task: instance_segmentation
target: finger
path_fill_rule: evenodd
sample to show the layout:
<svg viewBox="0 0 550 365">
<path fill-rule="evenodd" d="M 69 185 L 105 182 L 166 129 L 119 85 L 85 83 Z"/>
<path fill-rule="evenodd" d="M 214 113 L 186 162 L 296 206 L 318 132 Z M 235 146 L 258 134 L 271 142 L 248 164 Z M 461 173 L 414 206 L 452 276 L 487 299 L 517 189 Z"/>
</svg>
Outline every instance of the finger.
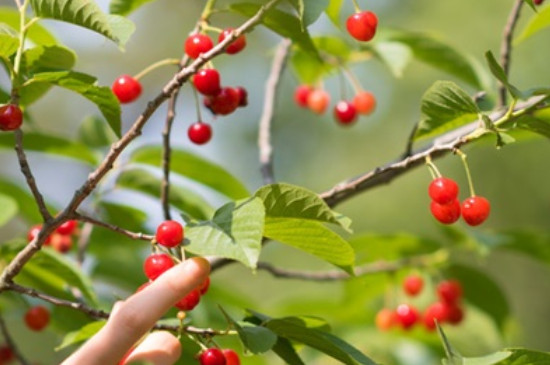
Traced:
<svg viewBox="0 0 550 365">
<path fill-rule="evenodd" d="M 150 285 L 117 305 L 115 310 L 111 315 L 106 325 L 80 349 L 65 361 L 62 365 L 85 364 L 95 365 L 114 364 L 123 357 L 126 351 L 144 335 L 154 325 L 157 320 L 179 300 L 205 280 L 209 273 L 210 267 L 208 261 L 202 258 L 189 259 L 165 272 Z"/>
<path fill-rule="evenodd" d="M 168 332 L 162 331 L 152 332 L 146 339 L 138 345 L 134 351 L 130 354 L 124 364 L 131 364 L 138 361 L 145 361 L 153 364 L 154 365 L 172 365 L 178 360 L 181 354 L 181 345 L 177 338 Z"/>
</svg>

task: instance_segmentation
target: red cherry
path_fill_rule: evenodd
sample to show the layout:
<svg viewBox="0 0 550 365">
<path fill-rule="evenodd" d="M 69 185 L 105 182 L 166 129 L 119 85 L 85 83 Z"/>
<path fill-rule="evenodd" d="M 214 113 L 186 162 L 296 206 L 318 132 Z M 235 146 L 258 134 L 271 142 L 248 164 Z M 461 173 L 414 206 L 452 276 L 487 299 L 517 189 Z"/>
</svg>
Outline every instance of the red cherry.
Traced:
<svg viewBox="0 0 550 365">
<path fill-rule="evenodd" d="M 247 90 L 243 87 L 236 87 L 235 89 L 237 92 L 239 100 L 238 107 L 244 107 L 248 105 L 248 94 Z"/>
<path fill-rule="evenodd" d="M 462 216 L 466 223 L 471 226 L 475 226 L 479 225 L 485 221 L 488 217 L 490 213 L 490 205 L 489 201 L 485 198 L 480 196 L 473 196 L 466 199 L 462 204 Z"/>
<path fill-rule="evenodd" d="M 228 45 L 225 50 L 227 54 L 234 54 L 238 53 L 243 49 L 245 48 L 246 44 L 246 39 L 245 35 L 240 35 L 240 36 Z M 232 34 L 234 30 L 233 28 L 227 28 L 221 32 L 218 39 L 218 43 L 221 43 L 224 39 Z"/>
<path fill-rule="evenodd" d="M 156 241 L 160 244 L 166 247 L 170 248 L 174 247 L 178 245 L 183 241 L 184 235 L 184 230 L 181 224 L 175 221 L 168 220 L 163 222 L 157 227 L 156 236 Z"/>
<path fill-rule="evenodd" d="M 461 298 L 463 293 L 462 286 L 459 281 L 455 280 L 446 280 L 439 283 L 436 290 L 439 298 L 444 303 L 452 305 L 457 303 Z"/>
<path fill-rule="evenodd" d="M 198 289 L 194 289 L 196 290 L 193 290 L 183 298 L 176 303 L 175 306 L 179 309 L 185 311 L 190 311 L 195 308 L 198 304 L 200 300 L 200 293 Z"/>
<path fill-rule="evenodd" d="M 447 308 L 448 316 L 447 321 L 452 324 L 456 325 L 463 321 L 464 315 L 463 309 L 460 306 L 455 303 L 456 304 L 450 304 L 452 305 L 447 304 Z"/>
<path fill-rule="evenodd" d="M 345 101 L 339 101 L 334 108 L 334 116 L 339 124 L 346 125 L 354 123 L 356 119 L 357 113 L 355 108 L 353 104 L 349 102 Z"/>
<path fill-rule="evenodd" d="M 33 240 L 38 234 L 41 230 L 42 229 L 42 225 L 41 224 L 37 224 L 37 225 L 32 226 L 29 230 L 27 234 L 27 238 L 29 242 Z M 45 245 L 49 245 L 51 242 L 51 236 L 48 236 L 45 241 L 44 244 Z"/>
<path fill-rule="evenodd" d="M 169 269 L 175 265 L 172 259 L 169 255 L 162 253 L 159 254 L 153 254 L 147 257 L 144 263 L 144 270 L 145 274 L 150 280 L 154 280 L 162 274 Z"/>
<path fill-rule="evenodd" d="M 533 3 L 537 5 L 541 5 L 542 4 L 544 0 L 533 0 Z"/>
<path fill-rule="evenodd" d="M 49 323 L 50 319 L 50 313 L 48 309 L 43 306 L 35 306 L 28 309 L 24 316 L 24 320 L 28 328 L 34 331 L 40 331 L 44 329 Z"/>
<path fill-rule="evenodd" d="M 294 96 L 294 100 L 297 105 L 304 108 L 308 107 L 308 99 L 309 95 L 313 89 L 311 86 L 307 85 L 300 85 L 295 89 Z"/>
<path fill-rule="evenodd" d="M 206 294 L 209 288 L 210 284 L 210 277 L 207 277 L 199 286 L 197 289 L 198 289 L 201 295 L 202 295 Z"/>
<path fill-rule="evenodd" d="M 226 365 L 240 365 L 240 360 L 238 355 L 234 350 L 230 349 L 223 349 L 222 352 L 224 356 L 226 361 Z"/>
<path fill-rule="evenodd" d="M 196 144 L 201 145 L 207 143 L 211 139 L 212 135 L 212 131 L 211 126 L 207 124 L 202 122 L 197 122 L 190 125 L 188 129 L 188 136 L 191 141 Z"/>
<path fill-rule="evenodd" d="M 371 40 L 374 36 L 376 32 L 378 21 L 377 16 L 373 12 L 369 11 L 362 11 L 349 16 L 346 22 L 346 27 L 350 35 L 354 38 L 360 41 L 367 41 Z"/>
<path fill-rule="evenodd" d="M 431 202 L 430 207 L 431 212 L 434 217 L 440 222 L 444 224 L 451 224 L 455 222 L 460 218 L 460 213 L 461 209 L 458 199 L 456 199 L 448 204 L 439 204 L 433 201 Z"/>
<path fill-rule="evenodd" d="M 23 121 L 23 114 L 19 106 L 14 104 L 8 104 L 0 107 L 0 130 L 5 131 L 12 131 L 18 129 L 21 125 Z"/>
<path fill-rule="evenodd" d="M 429 195 L 433 201 L 439 204 L 448 204 L 457 199 L 459 191 L 459 187 L 455 181 L 449 178 L 440 177 L 433 180 L 430 184 L 428 190 Z"/>
<path fill-rule="evenodd" d="M 6 364 L 14 360 L 15 359 L 15 355 L 12 348 L 8 345 L 4 345 L 0 347 L 0 364 Z"/>
<path fill-rule="evenodd" d="M 222 351 L 217 348 L 211 348 L 204 350 L 199 356 L 199 361 L 201 365 L 227 365 L 225 356 L 224 355 Z"/>
<path fill-rule="evenodd" d="M 59 226 L 56 230 L 56 232 L 62 235 L 69 235 L 73 234 L 73 233 L 77 227 L 78 223 L 76 220 L 68 220 Z"/>
<path fill-rule="evenodd" d="M 112 90 L 115 95 L 121 103 L 129 103 L 137 99 L 140 95 L 142 91 L 142 87 L 139 81 L 135 79 L 129 75 L 122 75 L 117 78 L 114 82 L 112 86 Z"/>
<path fill-rule="evenodd" d="M 408 275 L 410 276 L 406 277 L 403 283 L 403 288 L 405 292 L 406 293 L 411 296 L 415 296 L 421 292 L 423 288 L 424 282 L 423 278 L 421 276 L 417 275 Z"/>
<path fill-rule="evenodd" d="M 225 115 L 231 114 L 239 105 L 240 100 L 239 93 L 234 88 L 228 87 L 224 87 L 217 95 L 210 97 L 210 99 L 208 107 L 212 110 L 214 114 Z"/>
<path fill-rule="evenodd" d="M 373 94 L 369 92 L 365 91 L 361 91 L 355 95 L 352 102 L 356 109 L 359 114 L 367 115 L 372 113 L 376 106 L 376 100 Z"/>
<path fill-rule="evenodd" d="M 376 315 L 375 319 L 375 323 L 378 329 L 382 331 L 386 331 L 392 328 L 397 322 L 396 312 L 388 308 L 382 308 Z"/>
<path fill-rule="evenodd" d="M 448 310 L 448 306 L 445 304 L 440 302 L 436 302 L 432 304 L 425 310 L 423 318 L 424 318 L 424 324 L 427 330 L 431 331 L 435 330 L 436 326 L 435 321 L 441 324 L 446 321 L 447 321 L 449 313 Z"/>
<path fill-rule="evenodd" d="M 220 76 L 218 71 L 214 69 L 201 69 L 194 75 L 193 79 L 193 83 L 198 92 L 204 95 L 215 95 L 220 92 L 221 88 L 220 81 Z"/>
<path fill-rule="evenodd" d="M 51 246 L 57 251 L 61 253 L 65 253 L 69 251 L 72 247 L 73 243 L 72 237 L 69 235 L 63 235 L 55 233 L 51 235 Z"/>
<path fill-rule="evenodd" d="M 397 307 L 396 312 L 396 317 L 402 328 L 406 330 L 410 329 L 419 320 L 420 316 L 416 308 L 411 305 L 406 304 L 402 304 Z"/>
<path fill-rule="evenodd" d="M 321 89 L 315 89 L 310 92 L 307 98 L 307 105 L 311 111 L 317 114 L 323 114 L 328 106 L 330 102 L 330 98 L 329 94 L 325 91 Z"/>
<path fill-rule="evenodd" d="M 205 53 L 209 51 L 213 48 L 213 43 L 211 39 L 207 35 L 203 34 L 195 34 L 188 37 L 185 42 L 184 47 L 185 52 L 190 58 L 195 59 L 199 57 L 201 53 Z"/>
</svg>

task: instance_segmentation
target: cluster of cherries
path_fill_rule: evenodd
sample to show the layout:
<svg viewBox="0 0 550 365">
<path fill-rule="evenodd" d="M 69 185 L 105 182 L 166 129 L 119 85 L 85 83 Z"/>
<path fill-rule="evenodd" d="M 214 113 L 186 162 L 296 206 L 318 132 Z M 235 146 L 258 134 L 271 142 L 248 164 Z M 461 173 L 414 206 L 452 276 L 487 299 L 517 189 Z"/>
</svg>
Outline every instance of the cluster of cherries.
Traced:
<svg viewBox="0 0 550 365">
<path fill-rule="evenodd" d="M 247 106 L 248 102 L 248 93 L 244 87 L 222 87 L 220 75 L 216 69 L 209 67 L 200 70 L 193 76 L 192 81 L 195 90 L 204 96 L 203 104 L 215 115 L 228 115 L 234 112 L 237 108 Z M 142 91 L 142 86 L 138 80 L 129 75 L 122 75 L 116 79 L 112 85 L 112 91 L 121 103 L 129 103 L 137 99 Z M 214 43 L 208 35 L 201 33 L 197 33 L 188 37 L 184 44 L 185 54 L 191 59 L 195 59 L 208 52 L 214 47 Z M 212 137 L 212 129 L 210 125 L 202 121 L 199 116 L 199 121 L 191 124 L 187 131 L 188 137 L 193 143 L 201 145 L 207 143 Z M 225 52 L 231 55 L 241 52 L 246 47 L 246 39 L 245 35 L 240 35 L 226 47 Z M 219 34 L 218 42 L 222 42 L 233 34 L 234 28 L 227 28 Z"/>
<path fill-rule="evenodd" d="M 184 229 L 180 223 L 172 220 L 168 220 L 161 223 L 157 228 L 155 239 L 158 245 L 168 248 L 174 248 L 180 245 L 184 239 Z M 141 290 L 147 286 L 165 272 L 174 266 L 174 261 L 172 257 L 165 253 L 154 253 L 147 257 L 144 263 L 144 273 L 150 281 L 140 286 L 137 291 Z M 240 361 L 238 356 L 232 349 L 224 349 L 223 351 L 214 347 L 203 350 L 198 356 L 201 365 L 239 365 Z M 210 279 L 208 276 L 204 282 L 176 303 L 175 307 L 182 311 L 192 311 L 198 304 L 202 295 L 207 293 L 210 283 Z"/>
<path fill-rule="evenodd" d="M 432 200 L 430 206 L 431 213 L 438 221 L 444 224 L 451 224 L 457 221 L 461 216 L 468 225 L 473 226 L 479 225 L 487 219 L 490 213 L 490 204 L 488 200 L 481 196 L 474 195 L 469 197 L 465 200 L 461 204 L 458 199 L 459 188 L 457 183 L 452 179 L 444 177 L 439 177 L 432 180 L 429 186 L 428 191 L 429 195 Z"/>
<path fill-rule="evenodd" d="M 438 284 L 436 290 L 438 300 L 427 307 L 422 315 L 412 304 L 399 304 L 395 310 L 384 308 L 379 311 L 376 316 L 375 321 L 376 326 L 381 330 L 385 331 L 397 326 L 407 330 L 411 329 L 415 325 L 422 322 L 426 330 L 430 331 L 434 331 L 436 327 L 436 321 L 438 324 L 449 323 L 455 325 L 459 324 L 464 319 L 464 312 L 461 304 L 461 300 L 463 292 L 460 282 L 456 280 L 445 280 Z M 403 281 L 403 289 L 406 294 L 410 296 L 416 296 L 421 293 L 424 286 L 424 282 L 422 277 L 418 275 L 410 275 Z"/>
<path fill-rule="evenodd" d="M 59 226 L 52 234 L 48 236 L 44 242 L 44 246 L 49 246 L 61 253 L 65 253 L 69 251 L 73 244 L 73 236 L 78 235 L 78 222 L 75 220 L 68 220 Z M 27 238 L 29 242 L 35 239 L 35 238 L 41 230 L 43 225 L 37 224 L 30 228 L 27 234 Z"/>
<path fill-rule="evenodd" d="M 19 106 L 15 104 L 7 104 L 0 107 L 0 130 L 5 131 L 12 131 L 18 129 L 22 125 L 23 119 L 23 113 Z"/>
</svg>

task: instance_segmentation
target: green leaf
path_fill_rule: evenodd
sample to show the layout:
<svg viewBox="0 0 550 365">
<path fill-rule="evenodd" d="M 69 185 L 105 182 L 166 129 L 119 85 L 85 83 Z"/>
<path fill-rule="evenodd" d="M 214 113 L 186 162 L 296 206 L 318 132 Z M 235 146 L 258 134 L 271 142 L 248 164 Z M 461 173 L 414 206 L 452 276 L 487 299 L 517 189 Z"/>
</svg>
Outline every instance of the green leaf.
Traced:
<svg viewBox="0 0 550 365">
<path fill-rule="evenodd" d="M 76 159 L 93 165 L 97 163 L 96 158 L 86 146 L 58 137 L 35 133 L 26 133 L 23 139 L 23 143 L 26 150 L 58 155 Z M 3 134 L 0 137 L 0 149 L 5 148 L 12 149 L 14 144 L 13 137 L 9 135 Z"/>
<path fill-rule="evenodd" d="M 504 349 L 507 351 L 512 353 L 510 357 L 502 361 L 497 363 L 497 365 L 545 365 L 550 364 L 550 353 L 531 350 L 519 348 L 512 348 L 510 349 Z"/>
<path fill-rule="evenodd" d="M 406 67 L 410 62 L 413 56 L 413 51 L 409 46 L 400 42 L 388 41 L 381 41 L 375 43 L 373 46 L 377 57 L 388 67 L 394 76 L 398 78 L 403 76 L 404 71 Z"/>
<path fill-rule="evenodd" d="M 125 44 L 134 29 L 134 27 L 130 20 L 117 16 L 105 14 L 95 2 L 87 0 L 31 0 L 30 3 L 36 16 L 43 18 L 50 18 L 78 25 L 103 35 L 116 43 L 121 47 Z M 120 27 L 121 23 L 125 23 L 125 25 Z"/>
<path fill-rule="evenodd" d="M 431 66 L 450 74 L 475 87 L 483 89 L 483 75 L 480 74 L 481 70 L 477 64 L 469 57 L 462 54 L 452 47 L 447 44 L 428 35 L 416 33 L 396 31 L 392 31 L 387 35 L 380 37 L 380 41 L 398 42 L 410 48 L 415 58 Z"/>
<path fill-rule="evenodd" d="M 339 267 L 351 274 L 353 273 L 352 267 L 355 260 L 354 252 L 351 246 L 340 236 L 320 223 L 304 219 L 288 218 L 278 218 L 266 217 L 264 235 L 269 238 L 302 250 Z"/>
<path fill-rule="evenodd" d="M 320 198 L 317 194 L 302 187 L 284 183 L 278 183 L 265 186 L 256 191 L 254 195 L 262 199 L 266 210 L 266 216 L 272 218 L 295 218 L 311 220 L 326 223 L 336 224 L 349 231 L 351 222 L 348 218 L 331 210 L 324 200 Z"/>
<path fill-rule="evenodd" d="M 122 16 L 126 16 L 136 10 L 143 5 L 154 0 L 111 0 L 109 7 L 109 12 L 112 14 L 117 14 Z"/>
<path fill-rule="evenodd" d="M 51 89 L 52 85 L 44 83 L 31 83 L 19 89 L 20 99 L 20 105 L 25 106 L 25 107 L 30 105 L 38 100 Z"/>
<path fill-rule="evenodd" d="M 546 6 L 536 13 L 531 16 L 524 28 L 517 38 L 515 38 L 513 43 L 516 45 L 522 42 L 541 31 L 550 26 L 550 7 Z"/>
<path fill-rule="evenodd" d="M 3 33 L 0 33 L 0 57 L 7 59 L 8 58 L 16 52 L 19 46 L 19 40 L 18 38 L 8 34 Z"/>
<path fill-rule="evenodd" d="M 492 354 L 481 357 L 474 357 L 468 358 L 466 357 L 462 358 L 462 365 L 489 365 L 498 364 L 502 361 L 508 358 L 513 354 L 509 351 L 500 351 Z"/>
<path fill-rule="evenodd" d="M 533 112 L 531 115 L 526 115 L 521 117 L 515 122 L 517 128 L 527 130 L 541 135 L 547 138 L 550 138 L 550 109 L 544 109 Z"/>
<path fill-rule="evenodd" d="M 266 322 L 264 325 L 279 336 L 295 342 L 299 342 L 316 349 L 336 359 L 345 364 L 354 365 L 358 364 L 375 365 L 373 361 L 358 350 L 346 342 L 335 336 L 317 329 L 308 328 L 303 319 L 296 317 L 288 317 L 279 319 L 272 319 Z"/>
<path fill-rule="evenodd" d="M 27 38 L 37 45 L 54 45 L 58 43 L 54 36 L 44 27 L 37 22 L 35 22 L 27 29 Z M 20 25 L 20 16 L 19 12 L 12 7 L 0 7 L 0 18 L 2 22 L 8 25 L 13 29 L 19 29 Z"/>
<path fill-rule="evenodd" d="M 214 213 L 214 209 L 200 196 L 188 189 L 182 188 L 172 183 L 170 187 L 170 204 L 196 219 L 205 220 Z M 156 177 L 143 169 L 132 169 L 124 171 L 120 174 L 117 180 L 117 185 L 124 188 L 135 190 L 160 199 L 161 191 L 161 179 Z"/>
<path fill-rule="evenodd" d="M 228 203 L 216 211 L 211 221 L 188 224 L 186 228 L 186 244 L 185 249 L 194 254 L 201 255 L 214 255 L 233 259 L 241 262 L 248 267 L 252 268 L 256 267 L 261 248 L 262 235 L 264 226 L 264 208 L 260 198 L 250 198 L 242 201 Z"/>
<path fill-rule="evenodd" d="M 87 340 L 96 334 L 106 323 L 106 321 L 95 321 L 97 322 L 92 322 L 75 331 L 68 333 L 64 336 L 63 340 L 60 345 L 55 348 L 55 351 L 59 351 L 63 349 L 72 345 L 79 344 Z"/>
<path fill-rule="evenodd" d="M 182 150 L 174 149 L 172 152 L 172 160 L 171 167 L 172 171 L 209 187 L 223 194 L 232 199 L 236 200 L 244 198 L 250 195 L 248 191 L 242 183 L 221 167 L 198 156 Z M 161 167 L 162 155 L 162 151 L 161 147 L 151 146 L 145 146 L 135 151 L 129 160 L 132 162 L 141 163 L 158 167 Z"/>
<path fill-rule="evenodd" d="M 482 310 L 495 321 L 496 325 L 501 329 L 505 326 L 510 314 L 509 304 L 505 294 L 496 282 L 486 274 L 474 268 L 462 265 L 453 265 L 446 270 L 446 277 L 457 279 L 462 283 L 464 290 L 464 298 L 470 303 Z"/>
<path fill-rule="evenodd" d="M 306 365 L 300 358 L 292 344 L 287 338 L 277 337 L 277 341 L 275 345 L 274 345 L 272 349 L 286 364 L 291 365 Z"/>
<path fill-rule="evenodd" d="M 17 201 L 10 196 L 6 195 L 0 193 L 0 227 L 5 224 L 17 215 L 18 211 L 18 205 Z"/>
<path fill-rule="evenodd" d="M 285 12 L 277 9 L 271 8 L 262 19 L 262 24 L 273 31 L 286 38 L 290 38 L 299 47 L 313 56 L 319 58 L 318 53 L 312 41 L 307 29 L 302 29 L 302 25 L 300 19 L 294 15 Z M 250 3 L 239 3 L 230 5 L 231 10 L 247 17 L 250 17 L 257 13 L 261 7 L 261 5 Z"/>
<path fill-rule="evenodd" d="M 147 214 L 143 211 L 132 206 L 109 202 L 101 201 L 99 205 L 102 209 L 104 214 L 106 215 L 105 220 L 113 224 L 134 232 L 138 232 L 143 231 L 147 218 Z"/>
<path fill-rule="evenodd" d="M 265 327 L 255 325 L 249 322 L 238 322 L 231 318 L 224 309 L 220 307 L 221 310 L 226 318 L 238 333 L 241 341 L 245 347 L 247 349 L 254 354 L 258 354 L 263 353 L 271 349 L 277 341 L 277 336 L 271 331 Z"/>
<path fill-rule="evenodd" d="M 327 15 L 334 25 L 338 28 L 340 28 L 340 13 L 344 0 L 330 0 L 329 6 L 327 7 L 326 12 Z"/>
<path fill-rule="evenodd" d="M 0 191 L 4 194 L 8 195 L 18 203 L 18 212 L 26 219 L 28 223 L 35 224 L 42 221 L 42 218 L 39 212 L 34 199 L 28 190 L 21 189 L 21 186 L 26 186 L 9 181 L 5 180 L 0 180 Z M 55 209 L 48 205 L 48 209 L 51 211 L 56 211 Z"/>
<path fill-rule="evenodd" d="M 525 3 L 529 5 L 534 12 L 537 12 L 538 11 L 535 5 L 533 0 L 523 0 Z"/>
<path fill-rule="evenodd" d="M 102 114 L 106 119 L 116 135 L 120 137 L 121 121 L 121 111 L 119 101 L 112 92 L 110 87 L 102 87 L 96 85 L 96 78 L 86 74 L 70 71 L 62 71 L 58 72 L 48 72 L 38 73 L 26 83 L 43 83 L 60 86 L 75 92 L 81 95 L 96 104 Z"/>
<path fill-rule="evenodd" d="M 117 141 L 116 135 L 104 120 L 96 116 L 87 116 L 83 121 L 78 130 L 78 140 L 85 145 L 92 148 L 98 148 L 107 147 Z"/>
<path fill-rule="evenodd" d="M 550 263 L 550 235 L 544 232 L 531 231 L 527 230 L 514 230 L 496 233 L 486 234 L 479 232 L 473 236 L 477 242 L 490 249 L 499 249 L 510 250 L 523 254 L 541 262 Z"/>
<path fill-rule="evenodd" d="M 33 73 L 47 71 L 72 69 L 76 61 L 76 54 L 71 50 L 65 47 L 57 45 L 52 45 L 50 46 L 39 46 L 28 49 L 23 53 L 23 61 L 26 72 Z"/>
<path fill-rule="evenodd" d="M 299 4 L 299 12 L 304 28 L 314 23 L 327 8 L 331 0 L 298 0 Z"/>
<path fill-rule="evenodd" d="M 433 136 L 472 122 L 477 119 L 480 112 L 476 104 L 469 95 L 453 82 L 447 81 L 436 81 L 426 92 L 423 96 L 421 108 L 422 114 L 422 119 L 419 124 L 415 138 Z"/>
<path fill-rule="evenodd" d="M 509 83 L 508 78 L 506 74 L 500 65 L 496 60 L 494 56 L 491 51 L 486 51 L 485 56 L 492 74 L 501 82 L 515 99 L 525 99 L 524 95 L 514 86 Z"/>
</svg>

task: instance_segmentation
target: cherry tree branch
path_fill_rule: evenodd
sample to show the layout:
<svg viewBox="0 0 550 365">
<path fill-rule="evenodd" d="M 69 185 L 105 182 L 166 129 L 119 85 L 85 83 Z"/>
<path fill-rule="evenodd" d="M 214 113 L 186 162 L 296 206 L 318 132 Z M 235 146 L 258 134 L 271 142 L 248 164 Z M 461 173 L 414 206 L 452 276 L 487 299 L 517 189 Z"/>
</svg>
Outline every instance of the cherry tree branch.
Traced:
<svg viewBox="0 0 550 365">
<path fill-rule="evenodd" d="M 261 169 L 264 183 L 269 184 L 274 182 L 273 161 L 273 149 L 271 143 L 271 138 L 270 129 L 274 113 L 274 109 L 276 101 L 277 91 L 280 79 L 285 67 L 291 42 L 289 39 L 284 39 L 277 48 L 273 61 L 271 71 L 265 86 L 264 106 L 259 125 L 258 146 L 259 145 Z"/>
<path fill-rule="evenodd" d="M 0 316 L 0 331 L 2 332 L 6 345 L 10 348 L 20 364 L 25 365 L 29 365 L 29 363 L 23 356 L 19 350 L 9 332 L 6 324 L 2 316 Z"/>
<path fill-rule="evenodd" d="M 170 97 L 168 104 L 168 109 L 164 128 L 162 133 L 163 145 L 163 152 L 162 163 L 163 177 L 161 185 L 161 203 L 163 208 L 164 220 L 171 220 L 170 205 L 170 174 L 171 152 L 171 146 L 170 139 L 173 122 L 175 118 L 175 108 L 179 90 L 175 90 Z"/>
<path fill-rule="evenodd" d="M 502 37 L 500 53 L 501 65 L 507 77 L 509 75 L 512 47 L 512 40 L 515 28 L 518 22 L 524 2 L 524 0 L 516 0 L 516 1 L 511 11 L 503 32 L 503 37 Z M 503 108 L 507 102 L 507 90 L 505 86 L 501 84 L 499 87 L 499 96 L 498 105 Z"/>
<path fill-rule="evenodd" d="M 99 220 L 79 213 L 74 213 L 74 218 L 80 221 L 90 223 L 96 226 L 99 226 L 121 234 L 125 236 L 135 240 L 152 241 L 154 238 L 154 236 L 145 234 L 140 232 L 138 233 L 127 230 L 115 225 L 105 222 Z"/>
</svg>

